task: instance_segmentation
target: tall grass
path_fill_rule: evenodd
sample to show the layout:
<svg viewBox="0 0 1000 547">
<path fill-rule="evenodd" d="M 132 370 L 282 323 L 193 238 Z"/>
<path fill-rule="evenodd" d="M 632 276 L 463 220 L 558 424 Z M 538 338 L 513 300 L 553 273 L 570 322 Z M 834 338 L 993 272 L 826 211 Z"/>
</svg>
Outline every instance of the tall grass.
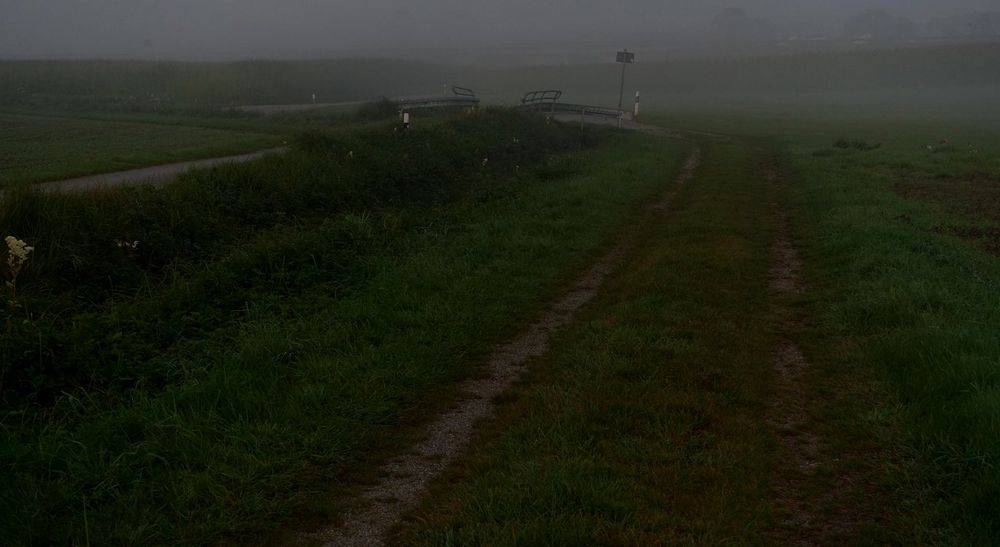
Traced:
<svg viewBox="0 0 1000 547">
<path fill-rule="evenodd" d="M 366 242 L 358 242 L 334 218 L 352 212 L 431 208 L 472 196 L 487 197 L 515 181 L 518 171 L 544 163 L 546 157 L 592 144 L 591 138 L 539 119 L 498 111 L 487 111 L 402 136 L 388 125 L 338 136 L 320 133 L 302 134 L 293 153 L 256 162 L 191 173 L 163 189 L 138 187 L 97 190 L 82 194 L 53 194 L 22 187 L 10 190 L 0 204 L 0 232 L 24 238 L 37 248 L 30 267 L 21 274 L 22 308 L 9 314 L 0 345 L 4 368 L 2 394 L 5 401 L 47 404 L 64 392 L 79 388 L 131 387 L 148 381 L 160 386 L 174 373 L 157 365 L 141 365 L 192 333 L 208 329 L 245 308 L 251 293 L 273 283 L 268 259 L 282 256 L 282 271 L 295 270 L 293 284 L 311 284 L 310 272 L 317 270 L 327 275 L 337 269 L 325 260 L 342 260 L 348 268 L 353 252 L 365 252 Z M 306 227 L 312 235 L 296 240 L 297 249 L 279 249 L 282 230 Z M 331 248 L 350 247 L 337 259 L 323 253 Z M 258 236 L 263 238 L 247 249 L 246 242 Z M 139 243 L 134 249 L 119 242 Z"/>
</svg>

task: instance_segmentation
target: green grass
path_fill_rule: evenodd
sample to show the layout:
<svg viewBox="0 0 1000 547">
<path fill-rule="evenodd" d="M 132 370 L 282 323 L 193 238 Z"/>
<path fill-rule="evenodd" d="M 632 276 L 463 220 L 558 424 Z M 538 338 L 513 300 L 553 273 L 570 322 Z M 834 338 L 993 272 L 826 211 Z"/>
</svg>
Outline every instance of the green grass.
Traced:
<svg viewBox="0 0 1000 547">
<path fill-rule="evenodd" d="M 1 231 L 26 239 L 36 247 L 30 266 L 18 277 L 19 307 L 12 323 L 4 340 L 7 395 L 18 393 L 42 401 L 76 386 L 126 386 L 137 381 L 133 368 L 184 338 L 193 325 L 202 330 L 243 309 L 251 291 L 275 272 L 264 246 L 217 270 L 202 271 L 233 251 L 233 247 L 269 230 L 321 225 L 344 213 L 442 206 L 474 194 L 484 197 L 509 189 L 521 167 L 538 170 L 544 176 L 556 177 L 572 168 L 549 156 L 594 143 L 593 138 L 535 118 L 491 112 L 421 126 L 404 139 L 385 123 L 359 130 L 302 134 L 294 151 L 253 163 L 191 173 L 164 189 L 136 187 L 94 191 L 87 194 L 45 194 L 21 187 L 7 193 L 0 209 Z M 345 271 L 351 271 L 353 246 L 363 249 L 366 241 L 354 241 L 334 224 L 322 237 L 309 240 L 318 250 L 305 249 L 289 268 L 299 268 L 295 281 L 306 284 L 326 274 L 314 257 L 328 238 L 349 255 L 332 261 Z M 192 289 L 159 296 L 155 290 L 193 276 Z M 147 293 L 164 301 L 134 305 L 130 297 Z M 122 242 L 140 242 L 137 249 L 120 248 Z M 211 305 L 201 305 L 205 294 L 216 296 Z M 153 366 L 157 377 L 164 378 L 162 367 Z M 156 322 L 141 319 L 161 315 Z"/>
<path fill-rule="evenodd" d="M 231 155 L 262 149 L 282 144 L 279 136 L 241 131 L 127 122 L 105 121 L 7 114 L 0 114 L 3 131 L 0 135 L 0 185 L 53 181 L 91 174 L 116 171 L 187 160 Z"/>
<path fill-rule="evenodd" d="M 845 362 L 876 370 L 892 388 L 901 406 L 889 411 L 898 414 L 905 436 L 904 445 L 921 476 L 897 476 L 901 488 L 925 489 L 933 502 L 924 508 L 916 528 L 932 540 L 960 544 L 989 544 L 1000 530 L 1000 487 L 995 470 L 1000 453 L 996 416 L 1000 397 L 995 380 L 1000 359 L 1000 262 L 978 241 L 968 241 L 940 232 L 939 226 L 997 225 L 998 221 L 972 217 L 953 204 L 908 200 L 898 194 L 898 184 L 908 184 L 914 172 L 945 175 L 941 182 L 982 179 L 984 173 L 995 178 L 1000 170 L 995 158 L 1000 141 L 976 131 L 961 132 L 947 126 L 939 128 L 955 145 L 930 151 L 920 144 L 931 131 L 898 126 L 881 151 L 830 153 L 823 138 L 784 139 L 786 153 L 797 174 L 793 203 L 805 246 L 814 260 L 812 268 L 823 282 L 817 308 L 827 335 L 825 346 L 838 356 L 830 366 Z M 862 138 L 883 138 L 884 134 L 851 133 Z M 831 348 L 847 348 L 844 354 Z"/>
<path fill-rule="evenodd" d="M 662 173 L 677 160 L 677 147 L 641 135 L 608 137 L 602 147 L 585 151 L 574 130 L 488 113 L 390 143 L 376 138 L 354 156 L 359 160 L 370 154 L 363 170 L 342 172 L 343 154 L 329 155 L 342 142 L 311 138 L 308 145 L 327 154 L 290 157 L 208 174 L 174 190 L 182 196 L 197 189 L 251 191 L 236 210 L 256 214 L 254 190 L 294 201 L 265 202 L 263 212 L 293 211 L 282 220 L 270 215 L 251 232 L 232 231 L 208 253 L 159 283 L 122 294 L 109 303 L 85 306 L 89 317 L 122 317 L 97 335 L 105 364 L 132 376 L 133 388 L 121 393 L 105 388 L 74 390 L 45 411 L 33 408 L 8 412 L 3 422 L 3 460 L 10 477 L 2 486 L 4 538 L 14 542 L 59 543 L 207 544 L 225 537 L 245 538 L 321 510 L 339 479 L 367 468 L 372 451 L 397 449 L 406 441 L 399 428 L 440 407 L 449 385 L 470 375 L 492 341 L 506 334 L 556 292 L 563 281 L 604 245 L 638 200 L 655 192 L 664 182 Z M 184 327 L 183 337 L 157 351 L 147 368 L 132 357 L 144 349 L 124 344 L 147 320 L 157 336 Z M 113 208 L 118 200 L 153 200 L 152 191 L 138 190 L 102 198 Z M 430 159 L 405 173 L 396 166 L 417 152 Z M 323 183 L 336 185 L 337 176 L 354 193 L 325 194 Z M 487 146 L 491 161 L 483 168 L 480 146 Z M 154 379 L 163 370 L 172 371 L 166 384 Z M 510 146 L 518 136 L 526 152 Z M 281 172 L 275 186 L 265 184 Z"/>
<path fill-rule="evenodd" d="M 774 443 L 763 420 L 771 375 L 770 354 L 773 343 L 767 287 L 770 238 L 767 183 L 758 172 L 751 149 L 741 144 L 712 144 L 705 150 L 705 169 L 682 191 L 667 212 L 644 211 L 638 219 L 638 241 L 584 317 L 555 340 L 549 354 L 533 363 L 526 383 L 507 403 L 498 421 L 484 429 L 458 480 L 444 481 L 437 495 L 426 502 L 398 543 L 436 545 L 607 545 L 754 544 L 768 525 L 767 487 Z"/>
<path fill-rule="evenodd" d="M 818 294 L 811 308 L 819 323 L 808 345 L 824 369 L 874 377 L 887 390 L 883 404 L 868 415 L 886 431 L 883 443 L 902 451 L 907 462 L 889 479 L 905 498 L 922 500 L 895 517 L 896 525 L 909 526 L 923 542 L 951 544 L 989 544 L 1000 526 L 995 466 L 1000 453 L 996 432 L 996 406 L 1000 398 L 993 379 L 1000 357 L 997 244 L 1000 222 L 996 212 L 1000 146 L 989 105 L 983 105 L 983 120 L 954 119 L 940 113 L 902 119 L 896 113 L 844 112 L 837 117 L 797 108 L 780 112 L 763 107 L 741 115 L 735 110 L 721 113 L 675 112 L 660 120 L 675 126 L 770 136 L 780 148 L 794 184 L 788 201 Z M 876 150 L 839 149 L 833 143 L 843 138 L 881 144 Z"/>
<path fill-rule="evenodd" d="M 194 132 L 279 140 L 302 128 L 313 129 L 289 156 L 192 175 L 164 191 L 133 189 L 70 198 L 14 192 L 0 208 L 0 232 L 23 236 L 39 248 L 22 279 L 22 308 L 4 311 L 1 461 L 7 462 L 0 492 L 1 534 L 12 542 L 204 544 L 225 538 L 240 543 L 299 519 L 331 521 L 378 459 L 405 446 L 422 419 L 449 403 L 453 383 L 472 374 L 490 346 L 534 313 L 627 222 L 641 225 L 628 267 L 610 279 L 606 291 L 558 341 L 475 444 L 473 452 L 399 537 L 422 543 L 764 543 L 774 522 L 768 508 L 768 475 L 779 453 L 764 424 L 775 324 L 765 284 L 772 235 L 767 199 L 784 202 L 804 258 L 810 297 L 791 304 L 810 319 L 799 340 L 816 372 L 808 378 L 822 435 L 844 450 L 870 447 L 878 468 L 861 470 L 872 495 L 851 497 L 858 505 L 882 508 L 878 528 L 861 530 L 859 543 L 989 544 L 1000 530 L 997 367 L 1000 363 L 1000 270 L 996 249 L 1000 141 L 995 132 L 996 108 L 981 99 L 994 83 L 966 81 L 971 87 L 941 95 L 879 91 L 760 96 L 735 105 L 704 96 L 647 119 L 667 126 L 753 137 L 709 146 L 702 178 L 682 190 L 674 209 L 661 217 L 633 206 L 661 188 L 680 158 L 680 145 L 637 136 L 581 138 L 565 130 L 494 115 L 419 123 L 410 140 L 392 139 L 388 122 L 328 131 L 346 120 L 341 111 L 263 117 L 121 109 L 68 100 L 60 117 L 33 118 L 27 129 L 84 126 L 67 150 L 107 126 L 141 126 L 136 138 Z M 774 148 L 789 182 L 785 195 L 771 196 L 759 174 L 755 147 Z M 545 75 L 591 93 L 597 84 L 577 68 Z M 519 70 L 499 76 L 510 89 L 544 81 L 541 73 Z M 114 247 L 115 239 L 142 241 L 138 254 Z M 832 477 L 819 477 L 809 490 L 820 498 Z M 848 459 L 837 470 L 865 465 Z M 941 113 L 954 102 L 960 115 Z"/>
<path fill-rule="evenodd" d="M 768 507 L 769 475 L 781 456 L 762 423 L 762 410 L 771 398 L 768 362 L 778 328 L 766 303 L 766 271 L 772 227 L 767 221 L 766 199 L 776 199 L 786 207 L 804 260 L 808 297 L 786 304 L 805 321 L 795 337 L 813 366 L 806 378 L 816 435 L 841 459 L 825 463 L 800 494 L 822 512 L 841 475 L 853 477 L 843 501 L 872 520 L 853 532 L 851 542 L 865 544 L 991 545 L 1000 525 L 998 495 L 997 367 L 1000 363 L 1000 264 L 989 241 L 941 227 L 995 229 L 999 138 L 978 123 L 874 119 L 864 114 L 836 118 L 760 109 L 750 114 L 675 112 L 660 119 L 673 126 L 765 137 L 777 149 L 788 189 L 771 198 L 736 144 L 711 148 L 703 174 L 681 193 L 672 219 L 643 219 L 645 237 L 584 317 L 557 340 L 515 395 L 506 398 L 499 419 L 484 427 L 468 456 L 409 519 L 395 540 L 403 544 L 767 544 L 776 523 Z M 836 147 L 841 138 L 880 146 Z"/>
<path fill-rule="evenodd" d="M 0 186 L 51 181 L 175 162 L 240 154 L 285 145 L 304 132 L 356 131 L 378 125 L 396 117 L 396 105 L 385 99 L 356 105 L 320 108 L 315 110 L 265 115 L 228 110 L 189 112 L 147 112 L 14 108 L 0 109 L 0 121 L 5 124 L 5 133 L 0 138 Z M 433 126 L 451 118 L 454 112 L 428 111 L 413 116 L 414 122 L 423 127 Z"/>
</svg>

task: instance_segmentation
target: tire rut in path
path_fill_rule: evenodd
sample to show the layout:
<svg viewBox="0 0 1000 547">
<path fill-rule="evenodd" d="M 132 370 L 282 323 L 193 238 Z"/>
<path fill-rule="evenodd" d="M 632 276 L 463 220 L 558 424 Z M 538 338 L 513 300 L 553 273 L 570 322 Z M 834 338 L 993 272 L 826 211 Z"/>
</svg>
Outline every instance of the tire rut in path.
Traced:
<svg viewBox="0 0 1000 547">
<path fill-rule="evenodd" d="M 460 386 L 460 392 L 464 397 L 453 409 L 437 417 L 425 430 L 423 440 L 383 466 L 377 483 L 356 500 L 356 508 L 345 515 L 343 523 L 315 534 L 307 534 L 304 539 L 318 541 L 327 546 L 367 546 L 384 544 L 390 531 L 399 523 L 404 513 L 415 508 L 427 493 L 431 482 L 442 475 L 463 452 L 472 438 L 477 421 L 494 415 L 496 408 L 495 398 L 510 389 L 526 370 L 525 364 L 531 359 L 542 356 L 547 352 L 552 335 L 573 321 L 577 311 L 594 298 L 605 279 L 617 266 L 629 246 L 628 237 L 596 262 L 577 282 L 570 291 L 557 300 L 543 316 L 512 341 L 496 348 L 489 359 L 485 377 L 469 380 Z M 649 209 L 663 210 L 676 194 L 679 186 L 691 180 L 700 163 L 700 150 L 695 147 L 680 173 L 663 198 Z"/>
<path fill-rule="evenodd" d="M 844 472 L 840 465 L 848 454 L 837 454 L 817 431 L 817 423 L 810 413 L 816 402 L 811 396 L 809 374 L 811 365 L 794 339 L 803 329 L 804 319 L 795 315 L 786 301 L 806 294 L 801 272 L 803 264 L 797 248 L 789 235 L 789 219 L 780 204 L 774 200 L 771 207 L 777 231 L 772 250 L 772 266 L 769 277 L 769 290 L 781 303 L 778 310 L 780 338 L 772 360 L 776 381 L 775 397 L 768 410 L 767 422 L 780 440 L 781 452 L 772 476 L 772 504 L 776 517 L 776 527 L 770 531 L 770 538 L 775 544 L 803 546 L 836 545 L 848 542 L 868 518 L 863 509 L 850 505 L 850 497 L 855 494 L 859 478 L 856 473 Z M 770 163 L 766 168 L 766 176 L 773 190 L 780 192 L 784 187 L 784 181 L 776 166 Z M 822 494 L 816 495 L 817 475 L 831 472 L 835 476 Z"/>
</svg>

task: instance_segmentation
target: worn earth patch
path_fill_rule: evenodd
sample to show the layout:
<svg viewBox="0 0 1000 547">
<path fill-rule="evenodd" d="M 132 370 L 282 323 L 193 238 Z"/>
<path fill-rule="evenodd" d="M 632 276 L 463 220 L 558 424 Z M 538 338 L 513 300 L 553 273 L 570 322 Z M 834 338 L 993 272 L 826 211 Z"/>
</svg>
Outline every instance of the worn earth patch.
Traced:
<svg viewBox="0 0 1000 547">
<path fill-rule="evenodd" d="M 951 224 L 936 226 L 934 232 L 949 235 L 978 244 L 995 256 L 1000 256 L 1000 178 L 984 174 L 978 174 L 967 177 L 935 177 L 927 173 L 916 173 L 908 171 L 900 174 L 900 180 L 893 186 L 893 190 L 902 197 L 922 202 L 942 205 L 949 211 L 966 219 L 970 223 L 965 225 Z"/>
<path fill-rule="evenodd" d="M 977 243 L 992 255 L 1000 257 L 1000 227 L 989 228 L 985 228 L 977 226 L 961 226 L 951 225 L 945 226 L 944 225 L 935 227 L 934 232 L 949 235 L 965 240 Z"/>
<path fill-rule="evenodd" d="M 899 180 L 893 188 L 895 192 L 905 198 L 925 202 L 942 204 L 954 213 L 967 217 L 971 220 L 985 220 L 1000 222 L 1000 178 L 986 174 L 978 174 L 966 177 L 936 177 L 928 173 L 915 173 L 911 171 L 906 171 L 899 174 Z"/>
</svg>

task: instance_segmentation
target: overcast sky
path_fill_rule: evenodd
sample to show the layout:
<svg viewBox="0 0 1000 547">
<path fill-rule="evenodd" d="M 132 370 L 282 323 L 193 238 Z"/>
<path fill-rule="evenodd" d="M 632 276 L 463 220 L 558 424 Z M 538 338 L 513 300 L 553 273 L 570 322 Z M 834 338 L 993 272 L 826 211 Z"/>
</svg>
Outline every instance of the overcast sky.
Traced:
<svg viewBox="0 0 1000 547">
<path fill-rule="evenodd" d="M 1000 10 L 999 0 L 479 0 L 0 0 L 0 58 L 161 57 L 188 58 L 304 57 L 428 48 L 475 48 L 506 47 L 520 43 L 558 42 L 598 36 L 614 37 L 638 34 L 685 32 L 704 27 L 712 16 L 726 6 L 742 7 L 753 16 L 769 18 L 786 30 L 834 31 L 849 14 L 871 7 L 880 7 L 921 21 L 934 16 L 981 10 Z"/>
</svg>

